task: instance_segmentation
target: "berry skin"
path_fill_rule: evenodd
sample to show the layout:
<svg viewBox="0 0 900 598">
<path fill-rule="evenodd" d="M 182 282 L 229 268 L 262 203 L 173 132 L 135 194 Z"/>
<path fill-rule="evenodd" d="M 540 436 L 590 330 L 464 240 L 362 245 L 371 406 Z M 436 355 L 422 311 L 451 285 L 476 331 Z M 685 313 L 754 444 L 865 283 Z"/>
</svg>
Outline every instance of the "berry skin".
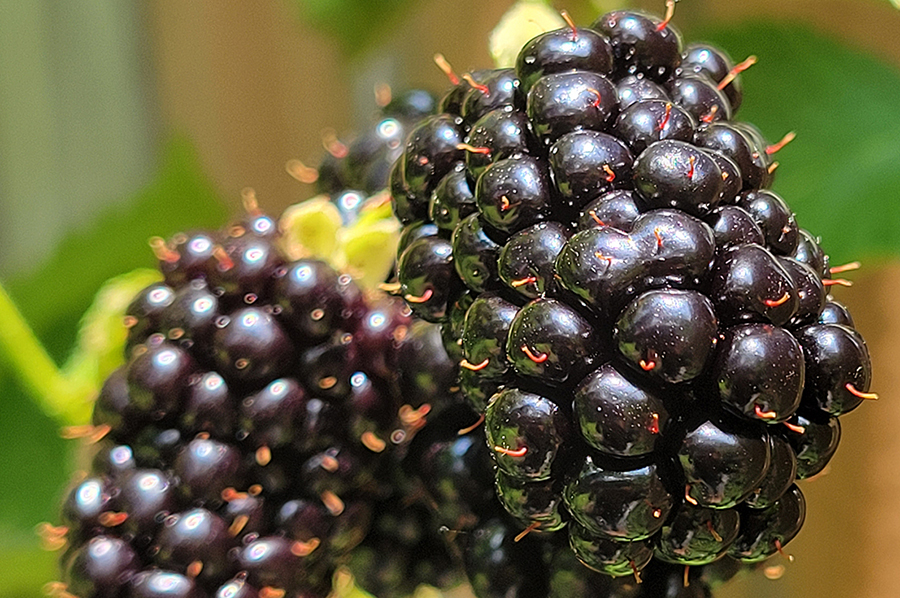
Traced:
<svg viewBox="0 0 900 598">
<path fill-rule="evenodd" d="M 453 248 L 453 260 L 456 271 L 462 281 L 471 289 L 477 292 L 487 290 L 490 286 L 495 285 L 498 278 L 497 271 L 497 262 L 501 247 L 486 232 L 481 217 L 477 214 L 471 214 L 459 223 L 454 230 L 451 240 Z"/>
<path fill-rule="evenodd" d="M 497 262 L 498 275 L 507 287 L 528 299 L 535 299 L 543 294 L 556 288 L 556 282 L 554 278 L 554 262 L 571 234 L 567 228 L 556 222 L 542 222 L 513 234 L 502 247 Z"/>
<path fill-rule="evenodd" d="M 799 531 L 805 519 L 806 509 L 805 499 L 797 486 L 792 486 L 781 498 L 768 508 L 760 510 L 744 510 L 741 515 L 741 528 L 738 537 L 729 550 L 730 555 L 748 563 L 759 562 L 780 551 Z"/>
<path fill-rule="evenodd" d="M 707 76 L 712 82 L 719 83 L 724 79 L 734 67 L 733 60 L 721 50 L 707 44 L 699 43 L 691 43 L 686 46 L 682 56 L 682 61 L 676 72 L 676 76 L 685 73 L 692 73 Z M 728 99 L 733 112 L 737 112 L 742 102 L 742 92 L 740 79 L 736 77 L 722 89 Z"/>
<path fill-rule="evenodd" d="M 589 445 L 606 454 L 623 457 L 635 457 L 650 454 L 657 448 L 657 442 L 668 426 L 669 415 L 664 402 L 658 393 L 633 382 L 627 374 L 616 369 L 613 364 L 605 364 L 584 378 L 575 390 L 573 408 L 583 438 Z"/>
<path fill-rule="evenodd" d="M 584 70 L 606 75 L 612 72 L 613 64 L 612 49 L 607 38 L 589 29 L 579 28 L 562 28 L 541 34 L 530 41 L 520 50 L 516 62 L 516 74 L 521 83 L 523 92 L 527 93 L 536 81 L 545 75 L 572 70 Z"/>
<path fill-rule="evenodd" d="M 520 112 L 502 108 L 490 112 L 474 123 L 467 137 L 467 144 L 471 149 L 467 149 L 466 158 L 466 165 L 472 178 L 476 180 L 490 164 L 503 159 L 514 157 L 518 155 L 536 153 L 537 143 L 529 120 Z"/>
<path fill-rule="evenodd" d="M 623 140 L 635 156 L 639 155 L 652 143 L 666 139 L 690 142 L 694 139 L 694 125 L 688 113 L 673 103 L 659 99 L 649 99 L 633 103 L 619 114 L 613 129 L 616 136 Z"/>
<path fill-rule="evenodd" d="M 758 488 L 769 466 L 771 457 L 769 444 L 765 431 L 739 423 L 729 416 L 723 415 L 689 425 L 678 452 L 678 457 L 687 480 L 686 500 L 692 504 L 719 509 L 730 508 L 737 505 Z"/>
<path fill-rule="evenodd" d="M 796 479 L 807 479 L 821 472 L 826 466 L 837 450 L 841 435 L 841 426 L 838 417 L 813 412 L 808 414 L 797 414 L 789 421 L 796 427 L 788 429 L 785 434 L 796 455 L 797 466 Z"/>
<path fill-rule="evenodd" d="M 545 145 L 549 145 L 565 134 L 580 129 L 604 131 L 611 125 L 618 111 L 618 96 L 615 88 L 608 78 L 596 73 L 578 70 L 569 72 L 546 75 L 535 82 L 528 93 L 526 111 L 536 134 Z"/>
<path fill-rule="evenodd" d="M 669 96 L 665 89 L 650 79 L 643 76 L 629 75 L 618 80 L 616 86 L 619 103 L 620 111 L 624 111 L 637 102 L 647 100 L 659 100 L 670 101 Z"/>
<path fill-rule="evenodd" d="M 556 187 L 563 201 L 575 208 L 579 209 L 591 200 L 604 193 L 628 184 L 632 176 L 633 155 L 620 140 L 610 135 L 596 131 L 584 130 L 566 134 L 555 142 L 549 150 L 550 165 Z"/>
<path fill-rule="evenodd" d="M 695 215 L 704 215 L 714 206 L 722 192 L 723 183 L 720 169 L 714 160 L 705 152 L 684 141 L 666 139 L 649 145 L 636 159 L 634 169 L 635 189 L 644 200 L 649 209 L 666 207 L 677 208 Z"/>
<path fill-rule="evenodd" d="M 226 378 L 240 383 L 255 384 L 280 374 L 285 371 L 293 357 L 294 350 L 286 332 L 272 315 L 257 307 L 247 307 L 231 314 L 218 322 L 214 340 L 216 347 L 216 365 Z"/>
<path fill-rule="evenodd" d="M 839 325 L 813 325 L 799 330 L 798 339 L 803 349 L 807 367 L 806 373 L 807 383 L 804 389 L 804 403 L 818 407 L 830 415 L 838 416 L 848 412 L 860 405 L 865 398 L 859 395 L 868 393 L 871 376 L 871 364 L 866 344 L 857 331 Z"/>
<path fill-rule="evenodd" d="M 488 446 L 494 450 L 498 467 L 512 477 L 522 481 L 541 481 L 549 479 L 553 462 L 561 449 L 567 432 L 567 419 L 560 407 L 547 398 L 514 388 L 506 388 L 493 396 L 487 408 L 485 426 Z"/>
<path fill-rule="evenodd" d="M 545 166 L 530 156 L 522 155 L 517 157 L 498 161 L 491 165 L 478 179 L 475 189 L 475 201 L 485 223 L 505 233 L 513 233 L 545 219 L 551 207 L 551 185 L 550 178 Z"/>
<path fill-rule="evenodd" d="M 66 567 L 65 577 L 68 591 L 82 598 L 114 598 L 120 594 L 122 583 L 132 577 L 140 569 L 140 562 L 137 555 L 128 543 L 116 537 L 104 536 L 95 536 L 74 552 Z"/>
<path fill-rule="evenodd" d="M 439 237 L 425 237 L 414 242 L 401 254 L 398 266 L 398 277 L 402 286 L 403 295 L 416 315 L 428 321 L 435 322 L 442 320 L 448 312 L 450 299 L 459 279 L 456 274 L 452 246 L 449 242 Z"/>
<path fill-rule="evenodd" d="M 474 301 L 466 313 L 466 323 L 461 337 L 463 354 L 467 363 L 462 366 L 477 372 L 484 378 L 496 378 L 502 376 L 507 370 L 509 366 L 506 356 L 506 341 L 511 323 L 520 309 L 497 295 L 483 294 Z"/>
<path fill-rule="evenodd" d="M 580 470 L 573 474 L 563 493 L 565 503 L 573 517 L 590 534 L 620 541 L 644 540 L 652 536 L 661 528 L 674 504 L 674 500 L 661 480 L 656 465 L 650 465 L 632 469 L 610 468 L 589 456 L 583 462 Z"/>
<path fill-rule="evenodd" d="M 593 327 L 584 317 L 563 302 L 554 299 L 538 298 L 521 309 L 511 323 L 506 348 L 507 358 L 518 374 L 541 379 L 545 383 L 563 383 L 580 379 L 599 356 L 597 352 L 598 345 Z"/>
<path fill-rule="evenodd" d="M 704 295 L 694 291 L 672 290 L 653 290 L 639 296 L 622 313 L 616 323 L 613 334 L 620 353 L 637 370 L 665 382 L 675 384 L 696 378 L 702 373 L 717 341 L 717 324 L 712 305 Z"/>
<path fill-rule="evenodd" d="M 710 295 L 720 319 L 727 323 L 740 322 L 768 322 L 780 326 L 786 324 L 798 309 L 798 298 L 792 277 L 769 251 L 759 245 L 745 244 L 731 248 L 718 256 L 712 270 Z"/>
<path fill-rule="evenodd" d="M 609 539 L 591 535 L 587 530 L 576 523 L 569 523 L 568 528 L 570 546 L 578 559 L 588 568 L 612 577 L 632 576 L 647 566 L 653 557 L 652 545 L 647 540 L 642 540 L 627 542 L 619 542 Z"/>
<path fill-rule="evenodd" d="M 786 329 L 764 324 L 748 324 L 728 329 L 720 345 L 716 361 L 712 371 L 722 403 L 745 417 L 769 423 L 781 423 L 788 420 L 799 407 L 804 385 L 805 371 L 802 347 Z"/>
<path fill-rule="evenodd" d="M 681 62 L 681 43 L 680 35 L 667 25 L 660 29 L 661 23 L 656 19 L 637 12 L 623 11 L 613 11 L 602 16 L 593 23 L 591 28 L 608 37 L 613 50 L 619 75 L 642 73 L 657 81 L 665 81 Z"/>
<path fill-rule="evenodd" d="M 679 506 L 674 515 L 662 528 L 655 545 L 655 556 L 665 562 L 690 566 L 698 566 L 708 564 L 722 557 L 738 536 L 740 517 L 736 509 L 714 509 L 697 507 L 684 503 Z"/>
</svg>

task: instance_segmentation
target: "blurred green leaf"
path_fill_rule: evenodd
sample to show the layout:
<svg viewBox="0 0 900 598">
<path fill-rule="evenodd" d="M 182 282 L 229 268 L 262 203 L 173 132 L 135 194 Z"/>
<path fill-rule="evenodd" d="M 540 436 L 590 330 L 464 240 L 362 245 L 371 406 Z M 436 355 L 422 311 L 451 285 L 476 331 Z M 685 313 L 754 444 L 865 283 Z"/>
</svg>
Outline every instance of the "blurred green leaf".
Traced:
<svg viewBox="0 0 900 598">
<path fill-rule="evenodd" d="M 772 143 L 793 129 L 798 138 L 776 155 L 780 164 L 773 188 L 795 209 L 800 226 L 821 237 L 824 250 L 832 256 L 832 264 L 897 255 L 900 250 L 900 168 L 897 163 L 900 134 L 900 72 L 870 56 L 848 48 L 835 41 L 796 24 L 766 22 L 691 31 L 691 39 L 703 39 L 725 48 L 736 61 L 755 53 L 759 62 L 743 74 L 745 96 L 737 118 L 756 124 Z"/>
<path fill-rule="evenodd" d="M 315 27 L 324 31 L 336 38 L 347 55 L 357 55 L 361 53 L 376 40 L 404 9 L 409 7 L 411 0 L 298 0 L 296 4 L 300 13 L 300 17 Z"/>
<path fill-rule="evenodd" d="M 7 540 L 0 543 L 0 573 L 3 577 L 3 583 L 0 589 L 0 595 L 4 598 L 38 598 L 42 595 L 40 591 L 44 584 L 59 577 L 56 561 L 58 553 L 45 551 L 39 548 L 36 538 L 32 538 L 13 541 Z"/>
</svg>

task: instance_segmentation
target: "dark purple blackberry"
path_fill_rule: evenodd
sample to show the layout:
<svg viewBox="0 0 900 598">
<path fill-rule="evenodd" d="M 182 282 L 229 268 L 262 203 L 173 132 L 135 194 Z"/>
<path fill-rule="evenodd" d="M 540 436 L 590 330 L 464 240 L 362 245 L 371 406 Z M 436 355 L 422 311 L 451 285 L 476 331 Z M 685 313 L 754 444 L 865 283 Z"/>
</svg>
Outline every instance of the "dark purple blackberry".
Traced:
<svg viewBox="0 0 900 598">
<path fill-rule="evenodd" d="M 759 227 L 750 215 L 744 209 L 730 205 L 723 205 L 714 209 L 705 219 L 713 230 L 717 251 L 722 252 L 737 245 L 748 244 L 765 245 L 765 239 Z"/>
<path fill-rule="evenodd" d="M 228 260 L 223 258 L 224 252 L 219 242 L 218 236 L 204 231 L 187 234 L 181 233 L 174 236 L 168 243 L 159 237 L 151 238 L 151 245 L 159 260 L 159 267 L 165 278 L 167 284 L 174 288 L 179 287 L 193 279 L 200 278 L 206 278 L 221 266 L 227 264 Z"/>
<path fill-rule="evenodd" d="M 465 140 L 461 120 L 448 115 L 438 115 L 425 118 L 410 132 L 401 162 L 403 184 L 405 188 L 415 199 L 415 203 L 410 206 L 414 214 L 420 218 L 427 213 L 428 200 L 431 192 L 452 167 L 454 163 L 465 158 L 464 151 L 458 147 Z"/>
<path fill-rule="evenodd" d="M 526 111 L 535 132 L 544 145 L 549 145 L 567 133 L 582 129 L 605 131 L 611 126 L 618 112 L 618 98 L 615 86 L 603 75 L 588 71 L 574 71 L 546 75 L 535 82 L 528 93 Z"/>
<path fill-rule="evenodd" d="M 569 545 L 577 557 L 586 567 L 603 574 L 613 577 L 633 576 L 648 565 L 653 557 L 653 548 L 650 542 L 643 540 L 621 542 L 594 535 L 577 523 L 571 521 L 568 527 Z"/>
<path fill-rule="evenodd" d="M 452 231 L 462 219 L 476 211 L 472 187 L 468 179 L 468 174 L 464 163 L 460 162 L 443 177 L 430 197 L 428 216 L 439 228 Z M 483 154 L 469 152 L 468 156 L 482 156 Z M 410 240 L 403 244 L 408 246 Z"/>
<path fill-rule="evenodd" d="M 798 413 L 789 421 L 790 425 L 784 433 L 796 456 L 796 479 L 806 479 L 819 473 L 825 468 L 837 449 L 841 435 L 841 426 L 838 418 L 819 413 L 811 413 L 807 415 Z"/>
<path fill-rule="evenodd" d="M 143 289 L 127 308 L 125 314 L 125 324 L 128 329 L 128 346 L 132 347 L 145 341 L 150 334 L 158 327 L 166 310 L 175 300 L 175 293 L 172 288 L 164 283 L 154 283 Z"/>
<path fill-rule="evenodd" d="M 514 478 L 523 481 L 542 481 L 550 478 L 553 462 L 563 447 L 568 430 L 568 421 L 563 410 L 548 398 L 513 388 L 507 388 L 494 395 L 487 407 L 485 425 L 488 446 L 493 449 L 498 467 Z"/>
<path fill-rule="evenodd" d="M 782 198 L 771 191 L 765 190 L 744 192 L 737 198 L 737 205 L 745 209 L 755 220 L 764 234 L 768 248 L 775 253 L 783 255 L 790 255 L 797 247 L 799 240 L 799 232 L 792 212 Z"/>
<path fill-rule="evenodd" d="M 573 405 L 573 414 L 579 426 L 583 440 L 596 449 L 606 454 L 623 457 L 635 457 L 652 454 L 656 449 L 660 438 L 667 428 L 669 415 L 661 394 L 654 389 L 645 388 L 631 380 L 632 376 L 618 369 L 612 364 L 605 364 L 584 378 L 575 390 Z"/>
<path fill-rule="evenodd" d="M 794 537 L 785 520 L 761 515 L 789 501 L 791 483 L 821 471 L 837 446 L 837 416 L 876 394 L 869 392 L 871 369 L 868 354 L 845 309 L 827 300 L 831 277 L 856 265 L 831 269 L 818 239 L 799 227 L 789 206 L 772 191 L 776 153 L 793 135 L 771 145 L 754 125 L 732 120 L 743 96 L 740 76 L 756 59 L 734 64 L 722 50 L 701 43 L 683 47 L 670 22 L 675 3 L 668 1 L 665 21 L 630 11 L 616 11 L 598 18 L 589 31 L 571 26 L 538 35 L 520 51 L 510 94 L 494 99 L 501 107 L 473 122 L 467 99 L 483 101 L 491 77 L 510 77 L 510 71 L 476 71 L 445 96 L 442 119 L 452 121 L 461 114 L 472 128 L 459 149 L 467 153 L 440 184 L 430 216 L 411 216 L 408 180 L 393 189 L 397 212 L 414 221 L 409 232 L 428 229 L 417 241 L 424 249 L 399 290 L 426 317 L 441 324 L 442 345 L 459 364 L 458 393 L 485 416 L 484 433 L 496 467 L 494 486 L 499 502 L 523 534 L 543 539 L 548 562 L 562 549 L 605 576 L 647 578 L 639 596 L 709 596 L 711 584 L 701 569 L 746 552 L 753 538 Z M 429 260 L 424 245 L 443 246 L 452 237 L 453 259 Z M 572 583 L 574 595 L 594 596 L 608 586 Z M 440 295 L 433 310 L 427 304 L 438 291 L 428 278 L 441 278 Z M 399 162 L 406 166 L 422 152 L 414 146 Z M 764 551 L 741 557 L 753 560 L 772 553 L 771 542 Z M 744 535 L 744 513 L 758 523 Z M 568 526 L 567 543 L 555 531 Z"/>
<path fill-rule="evenodd" d="M 635 156 L 639 155 L 652 143 L 665 139 L 670 139 L 691 142 L 694 137 L 694 125 L 690 115 L 681 108 L 668 101 L 657 99 L 649 99 L 635 102 L 619 114 L 613 129 L 616 136 L 623 140 Z"/>
<path fill-rule="evenodd" d="M 217 330 L 214 337 L 216 365 L 225 378 L 240 383 L 253 385 L 284 373 L 289 366 L 294 352 L 292 344 L 286 333 L 274 316 L 261 308 L 253 307 L 246 307 L 221 318 L 217 322 Z"/>
<path fill-rule="evenodd" d="M 402 295 L 416 315 L 428 321 L 434 322 L 442 320 L 446 316 L 453 293 L 460 284 L 455 269 L 452 245 L 446 240 L 439 237 L 427 237 L 413 242 L 400 256 L 398 264 L 398 278 L 400 282 Z"/>
<path fill-rule="evenodd" d="M 798 533 L 805 519 L 806 509 L 805 499 L 797 486 L 792 486 L 780 499 L 767 508 L 759 510 L 742 510 L 741 515 L 741 528 L 736 540 L 729 550 L 730 555 L 742 561 L 751 563 L 761 561 L 778 552 Z"/>
<path fill-rule="evenodd" d="M 615 58 L 615 71 L 619 76 L 641 73 L 656 81 L 665 81 L 681 63 L 681 36 L 666 22 L 661 22 L 655 18 L 641 13 L 628 11 L 613 11 L 602 16 L 593 23 L 591 28 L 606 36 L 611 44 Z"/>
<path fill-rule="evenodd" d="M 581 210 L 578 221 L 577 230 L 584 230 L 597 227 L 608 226 L 626 232 L 630 232 L 635 222 L 640 215 L 640 211 L 634 197 L 634 192 L 630 190 L 616 190 L 602 195 L 585 205 Z"/>
<path fill-rule="evenodd" d="M 534 38 L 521 49 L 516 60 L 516 74 L 521 82 L 522 89 L 526 94 L 535 82 L 545 75 L 573 70 L 584 70 L 606 75 L 612 72 L 613 66 L 612 49 L 607 38 L 590 29 L 570 27 L 549 31 Z"/>
<path fill-rule="evenodd" d="M 477 207 L 485 223 L 505 233 L 513 233 L 545 219 L 550 212 L 552 195 L 550 176 L 546 166 L 531 156 L 523 155 L 494 162 L 477 181 L 474 194 Z"/>
<path fill-rule="evenodd" d="M 624 143 L 611 135 L 595 131 L 585 130 L 566 134 L 556 141 L 549 150 L 549 160 L 554 182 L 560 198 L 566 204 L 579 209 L 598 196 L 613 190 L 631 185 L 633 156 Z"/>
<path fill-rule="evenodd" d="M 800 330 L 797 337 L 804 352 L 806 366 L 806 382 L 803 399 L 807 405 L 817 407 L 834 416 L 842 415 L 859 406 L 863 400 L 878 397 L 868 392 L 871 378 L 871 364 L 866 344 L 858 332 L 840 325 L 824 325 L 816 324 Z"/>
<path fill-rule="evenodd" d="M 733 507 L 745 499 L 758 488 L 770 465 L 771 450 L 766 433 L 763 429 L 742 424 L 730 416 L 722 414 L 689 423 L 677 454 L 686 478 L 685 500 L 694 505 L 722 509 Z"/>
<path fill-rule="evenodd" d="M 687 503 L 682 503 L 675 512 L 673 517 L 663 526 L 656 542 L 655 556 L 666 562 L 689 566 L 696 566 L 708 564 L 723 556 L 738 536 L 740 520 L 739 512 L 734 509 L 715 509 L 693 506 Z"/>
<path fill-rule="evenodd" d="M 121 588 L 140 568 L 140 559 L 128 543 L 119 538 L 101 535 L 94 537 L 75 551 L 68 562 L 64 575 L 67 591 L 82 598 L 115 598 L 121 594 Z"/>
<path fill-rule="evenodd" d="M 685 74 L 673 79 L 669 84 L 669 91 L 673 102 L 687 112 L 698 123 L 711 123 L 732 120 L 732 108 L 725 94 L 717 88 L 716 84 L 706 77 Z"/>
<path fill-rule="evenodd" d="M 718 256 L 712 270 L 710 295 L 719 316 L 724 323 L 743 322 L 768 322 L 780 326 L 786 324 L 797 310 L 799 299 L 791 276 L 771 253 L 761 246 L 753 244 L 743 244 L 731 248 Z"/>
<path fill-rule="evenodd" d="M 567 228 L 556 222 L 542 222 L 511 235 L 501 250 L 497 262 L 498 275 L 505 285 L 527 299 L 534 299 L 547 292 L 556 288 L 553 267 L 556 259 L 570 234 Z"/>
<path fill-rule="evenodd" d="M 165 569 L 151 569 L 139 573 L 132 577 L 128 589 L 128 598 L 203 598 L 203 592 L 190 577 Z"/>
<path fill-rule="evenodd" d="M 716 344 L 717 320 L 710 301 L 702 294 L 694 291 L 672 290 L 653 290 L 640 295 L 623 311 L 615 325 L 613 336 L 618 345 L 619 352 L 635 369 L 661 381 L 673 384 L 693 379 L 702 374 Z"/>
<path fill-rule="evenodd" d="M 800 475 L 798 457 L 791 445 L 785 438 L 776 434 L 769 434 L 771 452 L 770 467 L 760 487 L 744 501 L 746 506 L 755 509 L 763 509 L 775 503 L 789 488 L 796 479 L 803 479 Z"/>
<path fill-rule="evenodd" d="M 667 139 L 650 144 L 637 158 L 634 165 L 634 179 L 635 189 L 644 201 L 647 208 L 676 208 L 698 216 L 704 215 L 714 207 L 722 192 L 722 173 L 716 162 L 707 153 L 687 142 L 673 139 Z"/>
<path fill-rule="evenodd" d="M 152 549 L 155 553 L 154 559 L 160 566 L 184 573 L 199 571 L 195 578 L 201 585 L 218 585 L 229 578 L 228 550 L 235 544 L 235 539 L 228 532 L 228 524 L 221 516 L 201 508 L 175 514 L 166 518 L 160 531 L 157 535 Z"/>
<path fill-rule="evenodd" d="M 506 356 L 506 341 L 510 326 L 519 310 L 517 306 L 494 294 L 481 294 L 472 304 L 466 313 L 466 322 L 461 336 L 463 353 L 465 361 L 460 365 L 464 368 L 478 372 L 482 378 L 497 378 L 503 375 L 510 366 Z"/>
<path fill-rule="evenodd" d="M 480 82 L 472 86 L 463 99 L 461 110 L 461 115 L 466 123 L 470 126 L 488 113 L 501 108 L 510 107 L 516 109 L 521 108 L 524 103 L 524 98 L 519 88 L 520 84 L 514 70 L 509 68 L 495 70 L 486 75 Z"/>
<path fill-rule="evenodd" d="M 580 467 L 572 473 L 563 493 L 563 498 L 571 515 L 581 528 L 581 535 L 628 542 L 648 539 L 660 530 L 674 504 L 675 498 L 667 490 L 655 464 L 635 467 L 626 465 L 606 464 L 601 460 L 589 456 L 579 463 Z"/>
<path fill-rule="evenodd" d="M 695 143 L 700 147 L 720 152 L 732 160 L 738 167 L 743 178 L 743 189 L 762 189 L 768 187 L 771 182 L 771 174 L 768 170 L 769 164 L 768 159 L 764 152 L 753 143 L 744 132 L 733 123 L 719 121 L 706 124 L 698 129 L 695 138 Z"/>
<path fill-rule="evenodd" d="M 659 100 L 670 101 L 669 95 L 663 87 L 642 75 L 628 75 L 618 80 L 616 86 L 620 109 L 623 112 L 636 102 L 647 100 Z"/>
<path fill-rule="evenodd" d="M 731 58 L 720 49 L 703 43 L 691 43 L 686 46 L 682 56 L 682 61 L 675 74 L 689 73 L 698 74 L 706 76 L 712 81 L 720 85 L 735 67 Z M 733 112 L 737 111 L 742 102 L 742 88 L 739 76 L 734 78 L 721 89 L 728 98 Z"/>
<path fill-rule="evenodd" d="M 179 409 L 188 384 L 197 369 L 197 365 L 188 353 L 176 346 L 162 340 L 161 336 L 157 335 L 150 339 L 146 345 L 139 346 L 135 351 L 135 355 L 128 366 L 128 393 L 132 406 L 154 419 L 159 419 Z"/>
<path fill-rule="evenodd" d="M 805 372 L 802 348 L 795 338 L 785 329 L 765 324 L 747 324 L 727 329 L 719 346 L 718 354 L 712 372 L 722 403 L 743 416 L 769 423 L 781 423 L 788 420 L 799 407 L 804 385 Z"/>
<path fill-rule="evenodd" d="M 497 260 L 502 246 L 495 242 L 487 233 L 481 217 L 477 214 L 472 214 L 459 222 L 454 230 L 451 240 L 453 251 L 453 262 L 460 279 L 471 289 L 477 292 L 482 292 L 497 284 L 498 277 L 497 270 Z"/>
<path fill-rule="evenodd" d="M 600 356 L 600 348 L 594 327 L 577 311 L 558 299 L 538 298 L 529 303 L 519 311 L 510 326 L 506 347 L 507 358 L 520 376 L 537 378 L 548 384 L 574 382 L 582 377 Z"/>
</svg>

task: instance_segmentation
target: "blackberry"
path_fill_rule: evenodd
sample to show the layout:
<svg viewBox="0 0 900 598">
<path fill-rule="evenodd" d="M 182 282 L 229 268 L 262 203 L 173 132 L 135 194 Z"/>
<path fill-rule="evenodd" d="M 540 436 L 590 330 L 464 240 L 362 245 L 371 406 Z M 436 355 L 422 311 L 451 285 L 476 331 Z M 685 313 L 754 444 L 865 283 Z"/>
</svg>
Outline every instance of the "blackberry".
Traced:
<svg viewBox="0 0 900 598">
<path fill-rule="evenodd" d="M 799 530 L 806 509 L 794 482 L 822 471 L 840 440 L 838 418 L 870 397 L 871 367 L 867 349 L 845 308 L 827 296 L 832 274 L 819 240 L 800 227 L 786 201 L 771 189 L 776 165 L 772 158 L 794 135 L 771 146 L 753 125 L 734 119 L 744 96 L 740 73 L 754 63 L 752 57 L 736 65 L 722 50 L 701 43 L 685 46 L 670 22 L 675 2 L 663 20 L 630 10 L 601 15 L 588 29 L 569 25 L 537 36 L 522 47 L 514 69 L 475 71 L 459 82 L 443 60 L 438 63 L 454 80 L 439 109 L 413 131 L 395 169 L 392 190 L 395 213 L 410 227 L 432 227 L 399 255 L 398 286 L 416 315 L 440 324 L 444 347 L 460 364 L 458 384 L 471 407 L 483 413 L 486 444 L 495 464 L 494 492 L 518 531 L 542 542 L 552 557 L 546 563 L 551 588 L 571 587 L 575 595 L 594 595 L 582 584 L 564 582 L 574 557 L 599 574 L 615 578 L 646 577 L 647 596 L 708 596 L 707 578 L 700 570 L 730 558 L 753 564 L 780 550 Z M 476 572 L 475 590 L 487 596 L 495 592 Z M 504 546 L 501 522 L 485 533 Z M 516 584 L 502 583 L 513 594 L 523 591 Z"/>
<path fill-rule="evenodd" d="M 66 588 L 84 598 L 130 596 L 256 596 L 282 590 L 290 595 L 325 596 L 330 592 L 332 573 L 365 538 L 371 524 L 373 504 L 390 494 L 388 455 L 405 451 L 432 404 L 438 409 L 451 381 L 435 368 L 457 368 L 444 354 L 439 329 L 434 324 L 432 342 L 441 353 L 428 361 L 426 351 L 400 368 L 402 346 L 422 339 L 402 301 L 361 290 L 354 280 L 322 261 L 307 258 L 291 261 L 284 255 L 274 221 L 254 209 L 245 219 L 218 232 L 196 232 L 155 244 L 167 282 L 145 288 L 128 307 L 127 364 L 113 373 L 105 383 L 92 416 L 99 445 L 92 474 L 72 489 L 61 511 L 70 547 L 62 563 Z M 436 376 L 430 389 L 420 374 Z"/>
</svg>

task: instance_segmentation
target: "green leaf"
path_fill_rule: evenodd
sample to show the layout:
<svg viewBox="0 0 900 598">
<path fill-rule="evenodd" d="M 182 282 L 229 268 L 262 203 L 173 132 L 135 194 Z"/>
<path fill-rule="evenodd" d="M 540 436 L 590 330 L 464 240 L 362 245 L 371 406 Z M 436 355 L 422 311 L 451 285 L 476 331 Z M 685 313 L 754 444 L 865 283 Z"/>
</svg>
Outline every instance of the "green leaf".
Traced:
<svg viewBox="0 0 900 598">
<path fill-rule="evenodd" d="M 897 255 L 900 250 L 900 169 L 897 164 L 897 149 L 900 136 L 900 72 L 864 53 L 850 49 L 797 24 L 752 22 L 728 27 L 689 32 L 690 39 L 704 39 L 726 49 L 736 61 L 755 53 L 759 62 L 743 74 L 744 102 L 736 118 L 756 124 L 772 143 L 790 131 L 796 131 L 798 137 L 775 156 L 780 163 L 773 188 L 794 208 L 800 226 L 821 237 L 824 250 L 831 255 L 833 264 Z"/>
<path fill-rule="evenodd" d="M 559 12 L 554 9 L 547 0 L 520 0 L 510 7 L 492 31 L 489 38 L 489 50 L 496 68 L 503 68 L 513 67 L 520 50 L 528 41 L 544 32 L 564 27 L 566 24 Z"/>
<path fill-rule="evenodd" d="M 283 232 L 282 245 L 287 255 L 294 259 L 309 256 L 329 261 L 337 246 L 336 235 L 342 225 L 341 213 L 326 195 L 312 198 L 288 207 L 279 219 L 279 228 Z"/>
<path fill-rule="evenodd" d="M 39 548 L 37 540 L 34 536 L 27 539 L 10 539 L 7 535 L 6 530 L 0 529 L 0 533 L 5 539 L 0 542 L 0 576 L 3 580 L 0 595 L 4 598 L 38 598 L 42 596 L 41 587 L 48 582 L 59 579 L 57 560 L 60 553 L 45 551 Z"/>
<path fill-rule="evenodd" d="M 349 55 L 358 55 L 379 38 L 390 24 L 409 6 L 411 0 L 298 0 L 296 4 L 301 17 L 315 27 L 325 31 L 337 39 L 345 53 Z"/>
</svg>

